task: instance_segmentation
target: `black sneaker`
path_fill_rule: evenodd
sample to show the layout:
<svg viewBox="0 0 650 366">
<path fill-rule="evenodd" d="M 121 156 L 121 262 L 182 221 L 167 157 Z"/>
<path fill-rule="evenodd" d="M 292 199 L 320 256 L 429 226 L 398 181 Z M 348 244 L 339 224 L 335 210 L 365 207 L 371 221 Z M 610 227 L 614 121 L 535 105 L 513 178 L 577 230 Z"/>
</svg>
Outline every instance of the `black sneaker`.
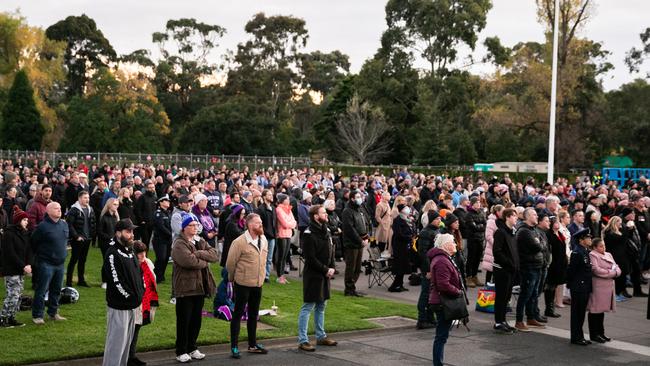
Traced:
<svg viewBox="0 0 650 366">
<path fill-rule="evenodd" d="M 25 324 L 17 321 L 13 317 L 5 320 L 3 326 L 7 328 L 14 328 L 21 327 L 25 326 Z"/>
<path fill-rule="evenodd" d="M 502 323 L 501 323 L 493 325 L 493 329 L 498 333 L 501 334 L 505 334 L 510 335 L 514 333 L 514 331 L 508 326 Z"/>
</svg>

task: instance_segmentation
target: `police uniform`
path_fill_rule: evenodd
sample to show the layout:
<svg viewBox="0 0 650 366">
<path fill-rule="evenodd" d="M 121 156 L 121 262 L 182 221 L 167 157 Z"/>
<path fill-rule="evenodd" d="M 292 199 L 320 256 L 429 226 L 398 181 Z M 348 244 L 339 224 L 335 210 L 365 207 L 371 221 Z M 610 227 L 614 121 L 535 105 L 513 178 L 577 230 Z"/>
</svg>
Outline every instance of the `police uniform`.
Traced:
<svg viewBox="0 0 650 366">
<path fill-rule="evenodd" d="M 154 270 L 157 282 L 161 282 L 165 280 L 165 273 L 169 258 L 171 254 L 172 235 L 171 224 L 171 210 L 165 210 L 160 207 L 154 212 L 154 228 L 152 242 L 153 248 L 156 254 L 156 260 Z M 165 200 L 169 201 L 169 197 L 165 195 L 158 200 L 158 202 Z"/>
<path fill-rule="evenodd" d="M 588 249 L 578 244 L 575 249 L 571 253 L 570 260 L 567 272 L 567 286 L 570 290 L 571 294 L 571 343 L 581 345 L 587 345 L 591 343 L 584 338 L 583 328 L 588 300 L 592 289 L 592 276 L 591 263 Z M 575 233 L 572 238 L 577 244 L 582 238 L 591 237 L 589 229 L 585 228 Z"/>
</svg>

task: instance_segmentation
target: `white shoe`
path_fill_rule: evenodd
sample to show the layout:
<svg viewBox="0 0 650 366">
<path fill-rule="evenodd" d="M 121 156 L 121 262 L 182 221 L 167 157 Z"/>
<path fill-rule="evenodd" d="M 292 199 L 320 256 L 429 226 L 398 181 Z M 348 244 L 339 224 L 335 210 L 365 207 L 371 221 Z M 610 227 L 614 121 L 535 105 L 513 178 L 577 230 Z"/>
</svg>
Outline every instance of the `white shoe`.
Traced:
<svg viewBox="0 0 650 366">
<path fill-rule="evenodd" d="M 45 322 L 43 318 L 33 318 L 33 323 L 37 325 L 41 325 L 45 324 Z"/>
<path fill-rule="evenodd" d="M 202 353 L 197 349 L 195 350 L 188 355 L 193 359 L 201 360 L 205 358 L 205 354 Z"/>
<path fill-rule="evenodd" d="M 176 305 L 176 299 L 175 297 L 170 299 L 170 304 L 175 305 Z"/>
<path fill-rule="evenodd" d="M 176 357 L 176 360 L 181 363 L 186 363 L 191 361 L 192 359 L 192 357 L 188 354 L 187 353 Z"/>
<path fill-rule="evenodd" d="M 106 290 L 107 288 L 107 283 L 102 283 L 101 286 L 102 289 Z"/>
</svg>

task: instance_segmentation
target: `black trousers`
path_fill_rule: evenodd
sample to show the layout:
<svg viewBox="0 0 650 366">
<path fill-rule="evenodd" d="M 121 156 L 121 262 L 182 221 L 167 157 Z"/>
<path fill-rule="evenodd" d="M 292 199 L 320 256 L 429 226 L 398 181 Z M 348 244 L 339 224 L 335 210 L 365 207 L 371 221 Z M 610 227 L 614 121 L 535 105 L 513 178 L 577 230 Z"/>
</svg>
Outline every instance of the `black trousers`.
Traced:
<svg viewBox="0 0 650 366">
<path fill-rule="evenodd" d="M 479 240 L 467 240 L 467 252 L 466 277 L 473 277 L 477 275 L 479 266 L 483 255 L 483 241 Z"/>
<path fill-rule="evenodd" d="M 276 260 L 275 264 L 277 276 L 279 277 L 284 275 L 284 271 L 286 263 L 286 259 L 289 253 L 290 239 L 288 238 L 276 238 L 276 245 L 275 250 Z"/>
<path fill-rule="evenodd" d="M 153 232 L 153 224 L 147 223 L 146 223 L 141 226 L 140 225 L 141 231 L 141 240 L 147 247 L 148 248 L 149 247 Z"/>
<path fill-rule="evenodd" d="M 584 339 L 583 327 L 584 323 L 589 294 L 584 292 L 578 292 L 571 290 L 571 320 L 570 324 L 571 330 L 571 341 L 578 341 Z"/>
<path fill-rule="evenodd" d="M 362 248 L 345 248 L 344 253 L 345 263 L 346 265 L 344 278 L 345 286 L 345 293 L 354 293 L 356 290 L 356 283 L 361 273 Z"/>
<path fill-rule="evenodd" d="M 590 338 L 593 339 L 597 336 L 604 336 L 604 313 L 588 313 L 588 323 L 590 335 Z"/>
<path fill-rule="evenodd" d="M 635 259 L 631 261 L 631 265 L 630 278 L 633 285 L 633 289 L 634 293 L 638 293 L 642 292 L 641 283 L 641 268 L 638 259 Z"/>
<path fill-rule="evenodd" d="M 176 314 L 176 355 L 178 356 L 183 354 L 190 353 L 197 349 L 196 342 L 200 331 L 202 319 L 202 311 L 204 303 L 204 295 L 177 297 L 175 306 Z"/>
<path fill-rule="evenodd" d="M 493 276 L 495 287 L 495 308 L 494 316 L 496 324 L 506 322 L 506 310 L 511 297 L 513 285 L 514 274 L 505 270 L 494 267 Z"/>
<path fill-rule="evenodd" d="M 71 283 L 75 266 L 78 264 L 77 268 L 78 272 L 78 282 L 85 282 L 85 266 L 90 245 L 91 240 L 85 240 L 83 241 L 74 241 L 70 242 L 72 250 L 71 251 L 71 257 L 67 267 L 66 278 L 66 285 Z"/>
<path fill-rule="evenodd" d="M 396 274 L 393 282 L 389 288 L 389 290 L 395 290 L 399 288 L 403 287 L 404 274 Z"/>
<path fill-rule="evenodd" d="M 624 291 L 626 290 L 627 273 L 623 273 L 618 277 L 614 278 L 615 284 L 615 292 L 618 296 L 619 295 Z"/>
<path fill-rule="evenodd" d="M 169 256 L 171 255 L 171 242 L 163 241 L 159 241 L 157 240 L 153 242 L 153 248 L 156 254 L 156 258 L 154 270 L 156 277 L 156 282 L 161 282 L 165 280 L 165 274 L 168 263 Z"/>
<path fill-rule="evenodd" d="M 130 345 L 129 352 L 129 359 L 132 359 L 136 357 L 137 345 L 138 338 L 140 329 L 143 326 L 139 324 L 136 324 L 134 328 L 134 332 L 132 340 Z"/>
<path fill-rule="evenodd" d="M 242 286 L 234 283 L 235 308 L 230 325 L 231 343 L 231 347 L 238 347 L 238 343 L 242 317 L 246 306 L 248 303 L 247 320 L 248 343 L 249 347 L 254 347 L 257 343 L 256 338 L 257 320 L 262 294 L 262 287 L 254 287 Z"/>
</svg>

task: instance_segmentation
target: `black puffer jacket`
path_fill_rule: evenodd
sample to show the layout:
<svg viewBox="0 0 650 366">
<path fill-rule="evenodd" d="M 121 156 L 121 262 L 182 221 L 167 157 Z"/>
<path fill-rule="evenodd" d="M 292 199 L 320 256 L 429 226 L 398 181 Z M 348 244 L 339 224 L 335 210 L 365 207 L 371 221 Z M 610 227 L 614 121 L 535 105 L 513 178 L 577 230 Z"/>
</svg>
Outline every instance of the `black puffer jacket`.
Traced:
<svg viewBox="0 0 650 366">
<path fill-rule="evenodd" d="M 432 225 L 428 225 L 419 233 L 417 241 L 417 245 L 418 254 L 420 258 L 420 269 L 423 274 L 429 273 L 430 261 L 427 255 L 428 251 L 434 247 L 435 236 L 436 237 L 440 230 Z"/>
<path fill-rule="evenodd" d="M 10 225 L 4 232 L 2 236 L 0 263 L 1 267 L 0 272 L 6 276 L 10 276 L 23 275 L 25 266 L 32 264 L 32 257 L 29 232 L 16 225 Z"/>
<path fill-rule="evenodd" d="M 509 228 L 503 220 L 500 219 L 496 220 L 497 226 L 497 230 L 494 235 L 493 251 L 494 259 L 493 268 L 499 268 L 510 273 L 515 273 L 519 271 L 520 265 L 520 258 L 518 250 L 517 241 L 514 233 L 514 229 Z"/>
<path fill-rule="evenodd" d="M 154 214 L 157 208 L 157 199 L 154 192 L 146 191 L 142 195 L 136 202 L 135 207 L 135 213 L 139 223 L 151 226 L 153 226 L 154 222 Z"/>
<path fill-rule="evenodd" d="M 368 228 L 367 219 L 362 209 L 354 202 L 350 200 L 347 205 L 347 206 L 343 211 L 341 219 L 342 223 L 342 229 L 343 233 L 342 238 L 342 244 L 344 248 L 359 249 L 363 247 L 362 242 L 364 239 L 368 238 Z"/>
<path fill-rule="evenodd" d="M 76 242 L 78 237 L 82 237 L 86 240 L 91 240 L 95 237 L 96 229 L 96 217 L 93 210 L 90 206 L 87 207 L 89 216 L 86 217 L 80 204 L 77 201 L 70 209 L 66 217 L 66 222 L 68 223 L 71 242 Z M 85 227 L 85 221 L 87 218 L 89 226 Z"/>
<path fill-rule="evenodd" d="M 535 228 L 524 224 L 517 230 L 516 236 L 517 244 L 520 260 L 520 265 L 522 269 L 541 269 L 544 261 L 543 252 L 543 246 L 541 241 Z"/>
<path fill-rule="evenodd" d="M 477 211 L 471 208 L 467 212 L 466 222 L 467 230 L 468 234 L 467 239 L 473 242 L 482 242 L 485 240 L 486 220 L 485 214 L 481 211 Z"/>
</svg>

